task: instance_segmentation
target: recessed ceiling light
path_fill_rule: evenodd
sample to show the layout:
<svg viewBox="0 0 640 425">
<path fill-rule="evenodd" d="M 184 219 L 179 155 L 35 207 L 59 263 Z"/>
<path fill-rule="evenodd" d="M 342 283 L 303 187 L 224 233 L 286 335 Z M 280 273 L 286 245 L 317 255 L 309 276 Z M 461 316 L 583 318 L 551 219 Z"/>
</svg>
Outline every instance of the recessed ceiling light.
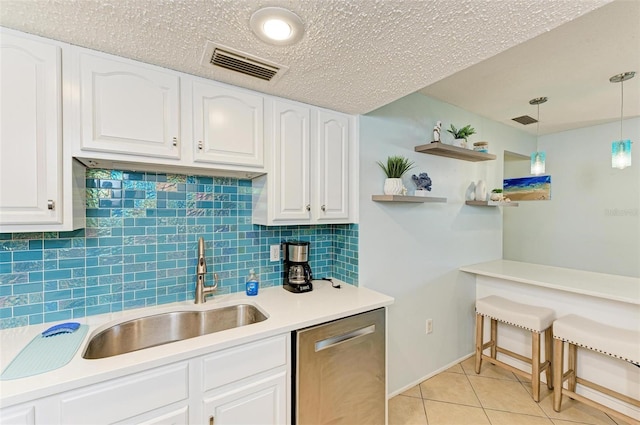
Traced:
<svg viewBox="0 0 640 425">
<path fill-rule="evenodd" d="M 267 43 L 278 45 L 283 45 L 292 44 L 300 40 L 304 33 L 304 26 L 301 19 L 294 13 L 286 9 L 278 7 L 268 7 L 255 11 L 250 19 L 250 26 L 255 35 Z"/>
</svg>

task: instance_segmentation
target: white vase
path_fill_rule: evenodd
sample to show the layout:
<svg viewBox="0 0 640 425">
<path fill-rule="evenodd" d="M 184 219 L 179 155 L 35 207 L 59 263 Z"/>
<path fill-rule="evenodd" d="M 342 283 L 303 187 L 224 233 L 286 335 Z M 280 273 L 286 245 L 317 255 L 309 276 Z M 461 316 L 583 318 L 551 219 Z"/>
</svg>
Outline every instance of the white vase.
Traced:
<svg viewBox="0 0 640 425">
<path fill-rule="evenodd" d="M 386 178 L 384 184 L 384 195 L 400 195 L 403 191 L 404 186 L 401 178 Z"/>
<path fill-rule="evenodd" d="M 476 185 L 475 190 L 475 199 L 478 201 L 486 201 L 487 194 L 486 185 L 484 181 L 483 180 L 479 180 Z"/>
</svg>

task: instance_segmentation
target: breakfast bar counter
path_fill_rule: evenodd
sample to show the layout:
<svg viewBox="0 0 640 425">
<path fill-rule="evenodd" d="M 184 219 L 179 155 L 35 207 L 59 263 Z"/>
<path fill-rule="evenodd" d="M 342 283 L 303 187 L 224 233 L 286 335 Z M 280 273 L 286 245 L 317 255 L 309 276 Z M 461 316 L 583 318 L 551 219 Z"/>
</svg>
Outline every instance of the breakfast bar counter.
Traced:
<svg viewBox="0 0 640 425">
<path fill-rule="evenodd" d="M 459 270 L 482 276 L 506 280 L 551 289 L 626 303 L 640 305 L 640 278 L 599 273 L 530 263 L 505 260 L 496 260 L 462 267 Z"/>
<path fill-rule="evenodd" d="M 496 260 L 488 262 L 464 266 L 459 270 L 475 275 L 476 300 L 494 294 L 520 303 L 551 308 L 558 319 L 571 313 L 596 321 L 621 328 L 640 330 L 640 279 L 636 278 L 521 262 L 505 260 Z M 634 398 L 640 397 L 640 369 L 629 363 L 585 349 L 579 356 L 578 375 Z M 499 323 L 501 345 L 510 350 L 520 353 L 530 352 L 530 336 L 511 326 L 501 327 Z M 578 384 L 578 393 L 589 393 L 589 397 L 633 417 L 640 417 L 640 410 L 630 405 L 604 398 Z M 527 365 L 504 358 L 505 362 L 526 371 Z M 640 352 L 640 341 L 636 342 Z"/>
</svg>

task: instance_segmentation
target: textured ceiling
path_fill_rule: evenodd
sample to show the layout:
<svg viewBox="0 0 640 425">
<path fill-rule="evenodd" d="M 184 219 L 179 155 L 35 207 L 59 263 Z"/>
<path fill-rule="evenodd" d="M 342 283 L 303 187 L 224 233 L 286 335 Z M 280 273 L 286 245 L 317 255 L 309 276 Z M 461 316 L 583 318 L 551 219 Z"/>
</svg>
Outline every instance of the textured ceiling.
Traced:
<svg viewBox="0 0 640 425">
<path fill-rule="evenodd" d="M 626 0 L 613 2 L 526 42 L 424 88 L 421 92 L 499 122 L 536 134 L 536 124 L 523 126 L 510 119 L 524 115 L 537 116 L 536 106 L 529 105 L 529 100 L 543 96 L 548 97 L 548 102 L 540 105 L 539 134 L 547 134 L 619 120 L 620 116 L 621 86 L 609 82 L 609 77 L 628 71 L 636 71 L 636 77 L 624 83 L 624 117 L 640 117 L 640 0 Z"/>
<path fill-rule="evenodd" d="M 365 113 L 425 87 L 457 72 L 561 25 L 605 4 L 610 0 L 311 0 L 306 1 L 286 0 L 274 1 L 258 0 L 0 0 L 0 25 L 7 27 L 138 60 L 279 96 L 354 114 Z M 288 72 L 274 84 L 237 76 L 200 65 L 207 39 L 289 67 Z M 301 41 L 291 46 L 271 46 L 259 40 L 249 29 L 249 18 L 254 11 L 265 6 L 283 6 L 298 14 L 305 23 L 306 33 Z"/>
</svg>

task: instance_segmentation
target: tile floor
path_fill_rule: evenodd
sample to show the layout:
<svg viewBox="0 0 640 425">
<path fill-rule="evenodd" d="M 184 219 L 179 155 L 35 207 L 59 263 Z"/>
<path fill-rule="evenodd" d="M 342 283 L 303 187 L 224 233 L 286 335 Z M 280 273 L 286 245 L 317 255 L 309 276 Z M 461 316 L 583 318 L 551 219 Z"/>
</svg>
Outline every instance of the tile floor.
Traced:
<svg viewBox="0 0 640 425">
<path fill-rule="evenodd" d="M 563 396 L 562 412 L 554 412 L 552 405 L 552 391 L 548 390 L 545 384 L 541 384 L 541 395 L 539 403 L 534 402 L 530 395 L 531 391 L 530 382 L 512 373 L 483 362 L 481 374 L 476 375 L 474 371 L 474 357 L 464 361 L 389 400 L 389 425 L 577 425 L 581 424 L 596 425 L 628 425 L 623 422 L 613 420 L 604 413 Z"/>
</svg>

